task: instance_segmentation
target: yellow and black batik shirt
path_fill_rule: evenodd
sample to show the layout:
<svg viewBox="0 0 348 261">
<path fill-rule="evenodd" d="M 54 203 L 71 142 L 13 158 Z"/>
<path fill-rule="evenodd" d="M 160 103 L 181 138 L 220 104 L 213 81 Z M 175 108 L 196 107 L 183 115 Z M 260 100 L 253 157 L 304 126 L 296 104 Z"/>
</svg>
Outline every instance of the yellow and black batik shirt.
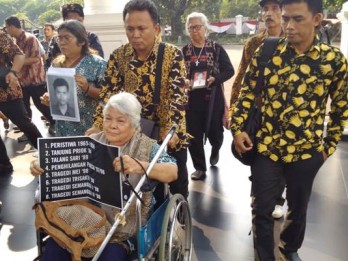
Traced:
<svg viewBox="0 0 348 261">
<path fill-rule="evenodd" d="M 287 163 L 310 158 L 314 151 L 325 151 L 329 156 L 334 152 L 348 118 L 347 75 L 347 61 L 339 49 L 319 42 L 315 39 L 309 51 L 298 55 L 295 50 L 283 37 L 279 42 L 275 52 L 265 69 L 264 85 L 262 95 L 262 121 L 261 128 L 257 134 L 258 141 L 257 146 L 258 152 L 275 161 L 281 160 Z M 234 136 L 241 133 L 243 124 L 254 101 L 254 90 L 259 73 L 258 62 L 261 46 L 256 52 L 247 70 L 238 100 L 233 113 L 231 128 Z M 327 135 L 323 140 L 323 130 L 326 106 L 328 97 L 332 99 L 329 115 L 329 121 L 327 125 Z"/>
<path fill-rule="evenodd" d="M 167 43 L 165 45 L 163 59 L 160 95 L 160 104 L 155 107 L 153 98 L 156 74 L 156 66 L 159 43 L 158 39 L 146 60 L 142 61 L 138 59 L 131 45 L 129 44 L 124 45 L 115 50 L 110 56 L 102 84 L 102 88 L 100 96 L 101 102 L 97 108 L 95 118 L 94 126 L 101 129 L 103 117 L 102 111 L 104 105 L 112 95 L 124 91 L 135 94 L 142 106 L 142 117 L 151 120 L 158 121 L 160 126 L 160 135 L 164 135 L 166 130 L 170 129 L 175 122 L 178 126 L 177 134 L 180 140 L 176 148 L 176 150 L 187 147 L 190 136 L 186 131 L 185 108 L 187 101 L 187 96 L 185 90 L 185 78 L 186 74 L 183 56 L 181 51 L 176 47 Z"/>
</svg>

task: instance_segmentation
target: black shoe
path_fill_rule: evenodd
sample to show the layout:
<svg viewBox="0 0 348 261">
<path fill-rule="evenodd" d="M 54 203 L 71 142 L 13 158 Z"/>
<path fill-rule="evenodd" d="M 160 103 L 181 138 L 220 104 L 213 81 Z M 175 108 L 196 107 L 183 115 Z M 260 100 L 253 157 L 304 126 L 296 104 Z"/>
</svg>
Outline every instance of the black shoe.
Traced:
<svg viewBox="0 0 348 261">
<path fill-rule="evenodd" d="M 13 167 L 11 163 L 7 164 L 0 164 L 0 176 L 9 175 L 11 175 L 13 172 Z"/>
<path fill-rule="evenodd" d="M 210 160 L 210 165 L 214 166 L 218 163 L 219 159 L 219 150 L 217 150 L 213 148 L 211 153 Z"/>
<path fill-rule="evenodd" d="M 28 141 L 28 139 L 24 133 L 23 135 L 17 138 L 17 141 L 20 142 L 24 142 Z"/>
<path fill-rule="evenodd" d="M 280 249 L 280 253 L 281 259 L 283 261 L 302 261 L 302 260 L 299 256 L 297 252 L 285 252 L 283 248 L 278 248 Z"/>
<path fill-rule="evenodd" d="M 51 124 L 50 124 L 48 129 L 49 135 L 50 133 L 53 137 L 56 133 L 55 128 L 55 125 Z"/>
<path fill-rule="evenodd" d="M 204 180 L 206 176 L 206 175 L 205 171 L 197 170 L 191 174 L 191 179 L 194 180 Z"/>
</svg>

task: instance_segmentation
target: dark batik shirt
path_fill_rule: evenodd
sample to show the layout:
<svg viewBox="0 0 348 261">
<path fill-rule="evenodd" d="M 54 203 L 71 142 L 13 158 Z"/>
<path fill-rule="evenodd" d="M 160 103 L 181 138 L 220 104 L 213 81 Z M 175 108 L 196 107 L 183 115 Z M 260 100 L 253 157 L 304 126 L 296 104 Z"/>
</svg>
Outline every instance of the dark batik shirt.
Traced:
<svg viewBox="0 0 348 261">
<path fill-rule="evenodd" d="M 131 45 L 129 44 L 124 45 L 115 50 L 110 56 L 102 85 L 101 95 L 100 93 L 101 102 L 97 108 L 95 118 L 94 126 L 101 129 L 103 118 L 102 110 L 104 105 L 112 95 L 124 91 L 135 94 L 142 106 L 142 117 L 145 118 L 158 121 L 160 126 L 160 135 L 171 128 L 175 122 L 179 127 L 177 131 L 180 140 L 177 149 L 187 146 L 190 136 L 186 133 L 185 106 L 187 102 L 187 97 L 185 93 L 185 67 L 182 53 L 175 45 L 165 44 L 162 69 L 162 74 L 160 96 L 160 104 L 156 107 L 153 100 L 156 66 L 159 43 L 157 40 L 153 49 L 146 60 L 142 61 L 138 59 Z"/>
</svg>

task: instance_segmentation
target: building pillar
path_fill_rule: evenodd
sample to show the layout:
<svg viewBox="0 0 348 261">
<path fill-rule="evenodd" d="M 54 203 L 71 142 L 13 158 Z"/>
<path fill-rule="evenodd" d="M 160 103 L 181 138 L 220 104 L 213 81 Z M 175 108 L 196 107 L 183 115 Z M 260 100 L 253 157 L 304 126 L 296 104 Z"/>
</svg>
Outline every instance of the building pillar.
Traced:
<svg viewBox="0 0 348 261">
<path fill-rule="evenodd" d="M 87 30 L 96 34 L 97 34 L 101 42 L 104 52 L 104 56 L 107 61 L 111 52 L 123 44 L 128 42 L 125 32 L 122 14 L 123 9 L 128 0 L 84 0 L 84 11 L 85 15 L 84 24 Z"/>
<path fill-rule="evenodd" d="M 348 57 L 348 2 L 345 2 L 342 6 L 342 10 L 337 14 L 337 18 L 340 20 L 342 28 L 341 29 L 341 38 L 340 49 L 347 59 Z"/>
<path fill-rule="evenodd" d="M 238 15 L 235 17 L 236 25 L 236 35 L 239 36 L 237 35 L 242 35 L 243 33 L 242 27 L 243 25 L 243 17 L 242 15 Z"/>
</svg>

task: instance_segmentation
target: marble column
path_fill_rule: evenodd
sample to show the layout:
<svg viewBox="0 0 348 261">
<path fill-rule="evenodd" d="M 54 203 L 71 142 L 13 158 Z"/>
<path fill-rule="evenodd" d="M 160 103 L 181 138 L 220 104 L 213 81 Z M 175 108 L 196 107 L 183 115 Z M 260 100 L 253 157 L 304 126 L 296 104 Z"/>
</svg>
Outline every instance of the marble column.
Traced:
<svg viewBox="0 0 348 261">
<path fill-rule="evenodd" d="M 110 53 L 115 49 L 121 45 L 127 43 L 127 38 L 125 33 L 123 21 L 122 14 L 123 9 L 128 0 L 84 0 L 84 9 L 85 17 L 84 24 L 87 30 L 97 34 L 100 40 L 104 50 L 105 59 L 108 60 Z"/>
</svg>

